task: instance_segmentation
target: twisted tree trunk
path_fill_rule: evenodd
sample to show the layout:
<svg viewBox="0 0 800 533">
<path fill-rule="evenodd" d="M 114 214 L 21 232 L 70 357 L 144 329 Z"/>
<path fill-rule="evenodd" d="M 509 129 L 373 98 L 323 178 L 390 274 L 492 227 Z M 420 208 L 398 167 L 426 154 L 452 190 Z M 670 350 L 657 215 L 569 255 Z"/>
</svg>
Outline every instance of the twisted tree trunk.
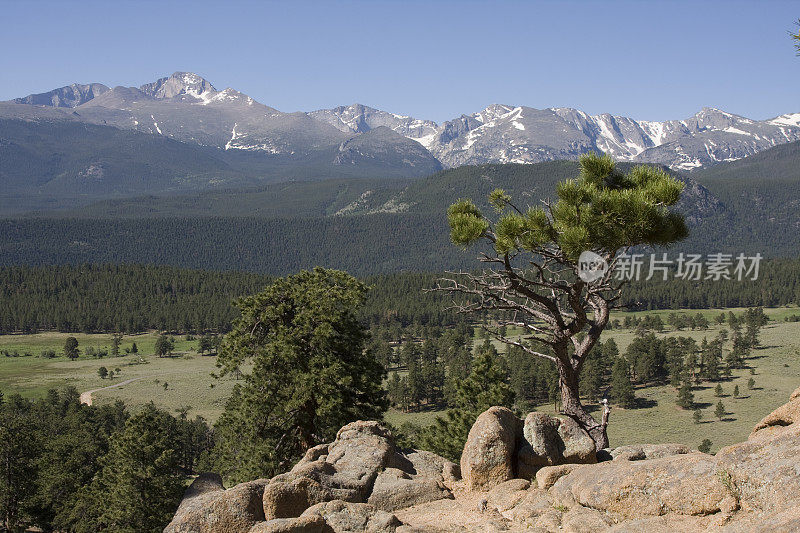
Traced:
<svg viewBox="0 0 800 533">
<path fill-rule="evenodd" d="M 557 350 L 557 355 L 556 365 L 558 370 L 562 404 L 562 412 L 576 421 L 580 427 L 586 431 L 595 443 L 595 449 L 598 451 L 608 447 L 609 443 L 607 433 L 607 428 L 610 409 L 604 401 L 601 423 L 597 421 L 585 408 L 581 402 L 579 392 L 579 374 L 580 364 L 577 369 L 574 367 L 564 346 L 564 350 Z"/>
</svg>

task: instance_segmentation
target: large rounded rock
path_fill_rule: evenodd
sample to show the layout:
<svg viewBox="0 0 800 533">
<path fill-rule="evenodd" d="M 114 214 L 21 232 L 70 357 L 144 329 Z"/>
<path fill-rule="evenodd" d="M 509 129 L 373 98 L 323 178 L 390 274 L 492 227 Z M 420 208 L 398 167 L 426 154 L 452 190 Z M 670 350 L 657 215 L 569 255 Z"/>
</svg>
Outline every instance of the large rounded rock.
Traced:
<svg viewBox="0 0 800 533">
<path fill-rule="evenodd" d="M 794 424 L 800 420 L 800 397 L 795 397 L 793 393 L 791 401 L 779 407 L 761 420 L 754 428 L 750 437 L 761 431 L 771 428 L 784 428 Z"/>
<path fill-rule="evenodd" d="M 306 510 L 300 518 L 306 518 L 319 517 L 323 518 L 329 529 L 324 531 L 336 533 L 392 533 L 402 524 L 395 515 L 379 509 L 369 504 L 350 503 L 338 500 L 318 504 Z"/>
<path fill-rule="evenodd" d="M 428 502 L 444 499 L 452 499 L 453 495 L 442 482 L 436 479 L 422 476 L 414 477 L 401 470 L 393 468 L 388 468 L 377 476 L 371 495 L 366 502 L 384 511 L 393 511 Z"/>
<path fill-rule="evenodd" d="M 528 413 L 524 423 L 523 432 L 524 439 L 520 444 L 517 454 L 517 473 L 520 478 L 533 479 L 539 469 L 545 466 L 552 466 L 564 464 L 588 464 L 597 462 L 594 440 L 571 418 L 561 419 L 537 412 Z"/>
<path fill-rule="evenodd" d="M 644 461 L 611 461 L 575 469 L 557 481 L 550 490 L 557 504 L 570 506 L 576 504 L 609 513 L 619 520 L 623 520 L 668 514 L 699 516 L 716 513 L 728 507 L 732 492 L 718 473 L 718 466 L 713 457 L 699 452 Z"/>
<path fill-rule="evenodd" d="M 522 425 L 520 420 L 507 408 L 494 406 L 478 416 L 469 433 L 461 458 L 461 474 L 469 489 L 476 490 L 488 490 L 497 485 L 515 477 L 514 456 L 518 440 L 521 436 Z"/>
<path fill-rule="evenodd" d="M 262 494 L 268 480 L 261 480 L 239 484 L 227 490 L 222 487 L 221 479 L 215 474 L 205 474 L 197 478 L 188 489 L 173 519 L 163 533 L 247 533 L 253 525 L 265 519 L 262 505 Z"/>
<path fill-rule="evenodd" d="M 687 445 L 667 443 L 669 444 L 657 444 L 631 445 L 621 446 L 610 451 L 611 457 L 615 460 L 633 461 L 651 459 L 656 459 L 673 455 L 689 454 L 691 450 Z"/>
<path fill-rule="evenodd" d="M 304 516 L 302 517 L 274 519 L 266 522 L 257 523 L 248 533 L 330 533 L 331 529 L 322 516 Z"/>
<path fill-rule="evenodd" d="M 335 442 L 311 448 L 290 472 L 274 477 L 263 492 L 263 507 L 266 520 L 297 517 L 309 507 L 324 502 L 335 500 L 363 503 L 367 501 L 378 473 L 384 469 L 392 458 L 398 453 L 388 430 L 375 421 L 357 421 L 340 428 Z"/>
</svg>

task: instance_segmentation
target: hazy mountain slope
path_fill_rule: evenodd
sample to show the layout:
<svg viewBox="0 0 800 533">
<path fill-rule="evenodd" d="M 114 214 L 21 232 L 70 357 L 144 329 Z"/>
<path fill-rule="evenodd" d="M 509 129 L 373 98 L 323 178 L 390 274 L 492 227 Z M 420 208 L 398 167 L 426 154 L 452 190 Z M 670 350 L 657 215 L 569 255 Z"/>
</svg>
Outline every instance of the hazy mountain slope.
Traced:
<svg viewBox="0 0 800 533">
<path fill-rule="evenodd" d="M 84 207 L 56 212 L 44 212 L 33 215 L 39 216 L 119 218 L 190 217 L 210 217 L 226 215 L 244 217 L 279 218 L 309 218 L 330 216 L 354 211 L 353 206 L 364 202 L 367 198 L 377 197 L 377 202 L 381 203 L 409 183 L 409 179 L 376 179 L 349 178 L 332 180 L 285 182 L 252 189 L 233 189 L 161 196 L 152 195 L 100 201 Z"/>
<path fill-rule="evenodd" d="M 737 236 L 762 240 L 765 250 L 769 250 L 776 241 L 788 240 L 799 243 L 800 225 L 800 141 L 773 148 L 741 160 L 708 168 L 691 175 L 713 191 L 726 206 L 726 219 L 715 226 L 729 240 L 735 240 Z"/>
<path fill-rule="evenodd" d="M 442 166 L 422 145 L 415 141 L 403 136 L 384 126 L 380 126 L 345 141 L 339 146 L 337 154 L 333 161 L 334 165 L 351 166 L 373 166 L 376 173 L 380 173 L 382 167 L 387 166 L 394 168 L 412 168 L 422 174 L 426 175 L 441 170 Z"/>
<path fill-rule="evenodd" d="M 352 165 L 332 164 L 338 148 L 332 147 L 299 161 L 291 157 L 250 151 L 228 150 L 179 142 L 165 137 L 75 121 L 67 117 L 59 120 L 0 120 L 0 214 L 5 215 L 34 210 L 53 209 L 83 205 L 106 198 L 183 192 L 210 189 L 252 187 L 280 181 L 370 177 L 377 179 L 427 173 L 438 167 L 415 169 L 413 165 L 404 164 L 398 168 L 358 162 Z M 234 205 L 232 214 L 239 214 Z M 416 143 L 403 138 L 404 143 Z"/>
<path fill-rule="evenodd" d="M 145 190 L 160 191 L 207 187 L 216 180 L 232 180 L 238 173 L 210 149 L 149 135 L 126 131 L 115 128 L 68 121 L 32 122 L 13 120 L 0 120 L 0 177 L 5 193 L 20 192 L 63 194 L 84 194 L 98 196 L 113 194 L 129 194 Z"/>
<path fill-rule="evenodd" d="M 413 180 L 400 189 L 391 189 L 389 182 L 366 180 L 281 184 L 257 190 L 233 191 L 107 202 L 73 214 L 84 218 L 44 217 L 0 221 L 0 264 L 31 264 L 134 261 L 208 268 L 252 270 L 280 274 L 318 265 L 333 266 L 361 274 L 402 270 L 437 271 L 449 268 L 475 268 L 477 250 L 462 251 L 450 243 L 445 209 L 455 198 L 470 197 L 486 208 L 484 196 L 496 186 L 506 187 L 522 204 L 534 204 L 544 197 L 552 197 L 556 181 L 576 175 L 576 164 L 570 160 L 529 165 L 494 165 L 470 166 L 443 171 L 422 180 Z M 690 220 L 690 237 L 670 250 L 673 257 L 679 252 L 706 254 L 719 252 L 790 256 L 800 255 L 798 204 L 800 197 L 798 143 L 774 148 L 763 154 L 732 163 L 722 163 L 713 170 L 691 174 L 704 185 L 689 179 L 681 207 Z M 218 217 L 206 215 L 230 214 L 242 204 L 245 212 L 258 217 Z M 130 213 L 135 219 L 119 219 L 119 213 Z M 107 217 L 100 220 L 92 217 L 97 213 Z"/>
</svg>

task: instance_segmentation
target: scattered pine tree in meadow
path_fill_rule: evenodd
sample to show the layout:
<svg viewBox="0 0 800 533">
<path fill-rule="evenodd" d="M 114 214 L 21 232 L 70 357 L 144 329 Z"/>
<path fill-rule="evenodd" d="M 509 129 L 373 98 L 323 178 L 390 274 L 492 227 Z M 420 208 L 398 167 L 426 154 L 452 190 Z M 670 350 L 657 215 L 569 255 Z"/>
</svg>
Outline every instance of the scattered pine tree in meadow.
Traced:
<svg viewBox="0 0 800 533">
<path fill-rule="evenodd" d="M 715 396 L 720 397 L 724 396 L 724 392 L 721 384 L 717 384 L 715 388 Z"/>
<path fill-rule="evenodd" d="M 677 397 L 676 401 L 677 405 L 685 409 L 691 409 L 694 405 L 694 397 L 691 384 L 689 380 L 685 380 L 678 390 Z"/>
<path fill-rule="evenodd" d="M 722 401 L 720 400 L 716 405 L 714 413 L 717 418 L 721 420 L 725 416 L 726 412 L 725 406 L 724 405 Z"/>
<path fill-rule="evenodd" d="M 709 453 L 712 445 L 712 441 L 708 439 L 704 439 L 698 447 L 698 451 L 699 451 L 703 453 Z"/>
<path fill-rule="evenodd" d="M 79 354 L 78 348 L 79 344 L 76 337 L 71 336 L 66 338 L 64 346 L 64 354 L 68 359 L 74 360 L 78 358 Z"/>
<path fill-rule="evenodd" d="M 747 385 L 749 390 L 753 390 L 755 387 L 755 381 L 753 378 L 749 378 L 748 381 Z"/>
<path fill-rule="evenodd" d="M 737 384 L 734 388 L 733 394 L 734 398 L 738 398 L 740 394 L 740 390 L 738 385 Z"/>
<path fill-rule="evenodd" d="M 611 395 L 613 403 L 628 408 L 635 406 L 635 396 L 633 386 L 631 382 L 629 371 L 629 365 L 625 358 L 621 357 L 617 357 L 612 367 L 611 390 Z"/>
<path fill-rule="evenodd" d="M 503 406 L 511 408 L 514 403 L 515 395 L 509 383 L 509 371 L 504 358 L 497 355 L 494 350 L 478 350 L 472 364 L 472 369 L 468 377 L 459 384 L 456 392 L 455 405 L 447 411 L 445 417 L 437 416 L 434 423 L 423 431 L 421 438 L 423 448 L 439 454 L 454 461 L 458 461 L 470 430 L 479 414 L 492 406 Z"/>
<path fill-rule="evenodd" d="M 693 420 L 695 424 L 700 424 L 700 423 L 702 419 L 702 414 L 701 409 L 697 408 L 693 411 Z"/>
</svg>

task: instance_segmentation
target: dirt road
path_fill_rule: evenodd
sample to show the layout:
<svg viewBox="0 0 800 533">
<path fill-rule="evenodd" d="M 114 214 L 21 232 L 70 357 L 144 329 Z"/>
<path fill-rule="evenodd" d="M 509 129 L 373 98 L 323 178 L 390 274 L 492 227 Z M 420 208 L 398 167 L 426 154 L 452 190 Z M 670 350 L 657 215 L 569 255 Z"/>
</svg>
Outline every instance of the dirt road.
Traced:
<svg viewBox="0 0 800 533">
<path fill-rule="evenodd" d="M 92 405 L 92 394 L 99 391 L 119 387 L 131 383 L 138 380 L 145 379 L 145 377 L 139 377 L 126 380 L 115 384 L 100 388 L 91 390 L 81 393 L 80 398 L 80 402 L 87 405 Z"/>
</svg>

